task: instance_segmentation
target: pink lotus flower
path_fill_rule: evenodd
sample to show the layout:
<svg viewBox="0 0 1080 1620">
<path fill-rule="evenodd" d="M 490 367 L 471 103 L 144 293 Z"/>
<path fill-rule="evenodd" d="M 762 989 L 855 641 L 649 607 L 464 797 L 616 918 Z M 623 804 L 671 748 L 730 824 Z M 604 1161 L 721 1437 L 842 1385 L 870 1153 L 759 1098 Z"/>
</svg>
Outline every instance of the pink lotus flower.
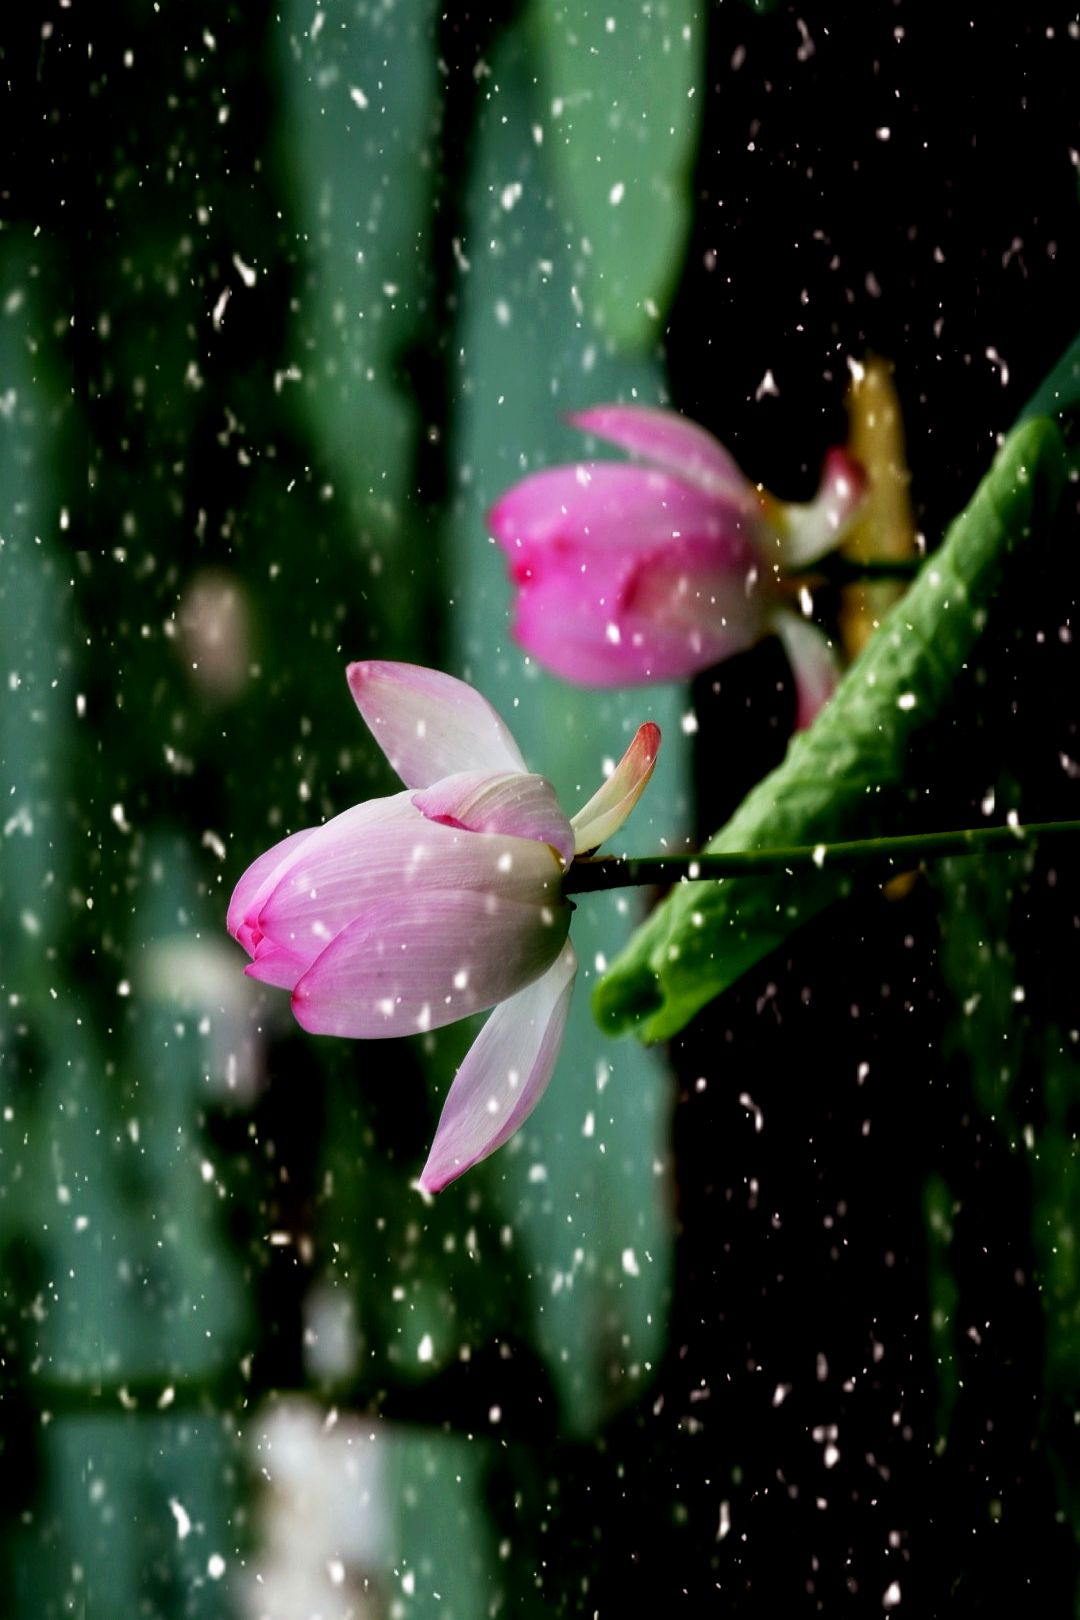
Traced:
<svg viewBox="0 0 1080 1620">
<path fill-rule="evenodd" d="M 840 449 L 828 454 L 818 497 L 809 505 L 783 505 L 748 482 L 726 450 L 707 431 L 670 411 L 609 404 L 573 415 L 574 425 L 643 459 L 639 462 L 585 462 L 538 472 L 512 487 L 489 512 L 489 528 L 507 554 L 517 594 L 514 638 L 543 665 L 576 684 L 610 686 L 685 679 L 775 633 L 780 636 L 796 676 L 799 726 L 806 725 L 831 694 L 838 674 L 827 638 L 796 610 L 790 571 L 805 567 L 837 545 L 864 492 L 862 470 Z"/>
<path fill-rule="evenodd" d="M 348 667 L 349 686 L 360 712 L 408 791 L 358 804 L 320 827 L 293 833 L 257 859 L 238 882 L 228 910 L 228 929 L 253 958 L 248 975 L 291 991 L 293 1013 L 311 1033 L 363 1038 L 397 1036 L 433 1029 L 493 1006 L 495 1010 L 465 1058 L 450 1088 L 420 1186 L 436 1192 L 506 1141 L 531 1113 L 548 1085 L 562 1039 L 578 961 L 567 936 L 572 907 L 562 894 L 562 877 L 575 856 L 607 840 L 625 821 L 650 777 L 660 741 L 656 725 L 643 724 L 614 773 L 577 815 L 568 821 L 548 780 L 529 772 L 507 727 L 483 697 L 467 684 L 439 672 L 401 663 L 363 662 Z"/>
</svg>

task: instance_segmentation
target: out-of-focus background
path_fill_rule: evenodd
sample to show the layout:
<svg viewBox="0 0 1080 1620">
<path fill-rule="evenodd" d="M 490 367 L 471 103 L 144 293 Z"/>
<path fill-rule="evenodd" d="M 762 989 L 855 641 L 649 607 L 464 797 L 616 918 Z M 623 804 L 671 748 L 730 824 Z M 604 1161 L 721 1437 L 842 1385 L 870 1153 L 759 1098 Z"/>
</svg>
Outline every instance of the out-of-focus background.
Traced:
<svg viewBox="0 0 1080 1620">
<path fill-rule="evenodd" d="M 0 1612 L 16 1620 L 124 1616 L 291 1620 L 638 1612 L 933 1613 L 952 1593 L 967 1614 L 999 1601 L 1072 1613 L 1080 1522 L 1075 861 L 978 863 L 885 899 L 874 889 L 810 927 L 661 1053 L 603 1038 L 587 996 L 649 897 L 585 896 L 573 924 L 584 973 L 554 1084 L 524 1132 L 432 1204 L 410 1189 L 472 1026 L 371 1045 L 308 1038 L 291 1024 L 285 997 L 251 983 L 223 924 L 229 892 L 244 867 L 275 839 L 393 785 L 344 687 L 346 661 L 377 654 L 441 666 L 480 685 L 573 808 L 646 717 L 665 733 L 660 768 L 624 839 L 642 853 L 708 834 L 783 751 L 794 703 L 779 647 L 767 643 L 694 687 L 588 694 L 543 676 L 508 639 L 509 594 L 484 508 L 521 473 L 580 453 L 564 412 L 608 399 L 670 402 L 715 430 L 752 478 L 790 499 L 809 497 L 824 450 L 845 438 L 849 374 L 875 352 L 895 366 L 917 527 L 933 545 L 1075 327 L 1080 276 L 1075 108 L 1080 26 L 1065 4 L 999 14 L 905 1 L 869 6 L 566 0 L 476 8 L 407 0 L 52 4 L 4 19 L 0 197 L 0 1494 Z M 1059 813 L 1078 778 L 1075 573 L 1034 585 L 941 799 Z"/>
</svg>

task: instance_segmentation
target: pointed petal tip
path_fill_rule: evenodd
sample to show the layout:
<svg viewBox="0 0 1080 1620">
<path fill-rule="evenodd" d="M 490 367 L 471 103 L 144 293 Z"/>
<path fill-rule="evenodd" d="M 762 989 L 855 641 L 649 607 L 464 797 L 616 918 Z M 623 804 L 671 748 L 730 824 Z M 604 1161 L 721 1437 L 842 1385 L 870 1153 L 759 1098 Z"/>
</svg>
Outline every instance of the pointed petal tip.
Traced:
<svg viewBox="0 0 1080 1620">
<path fill-rule="evenodd" d="M 862 464 L 843 447 L 836 446 L 830 449 L 825 457 L 820 484 L 821 492 L 830 491 L 836 504 L 840 523 L 846 521 L 867 492 L 870 482 L 868 473 Z"/>
<path fill-rule="evenodd" d="M 661 739 L 660 729 L 654 722 L 645 722 L 639 728 L 616 768 L 593 797 L 570 821 L 575 837 L 575 852 L 580 855 L 598 847 L 622 827 L 640 798 L 653 773 Z"/>
</svg>

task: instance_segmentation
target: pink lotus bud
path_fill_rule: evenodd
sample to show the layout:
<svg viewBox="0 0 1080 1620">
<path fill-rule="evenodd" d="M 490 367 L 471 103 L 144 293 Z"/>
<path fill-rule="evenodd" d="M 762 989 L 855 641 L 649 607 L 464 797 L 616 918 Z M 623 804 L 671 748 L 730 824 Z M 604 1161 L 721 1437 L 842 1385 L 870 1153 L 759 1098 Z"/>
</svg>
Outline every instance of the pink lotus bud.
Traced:
<svg viewBox="0 0 1080 1620">
<path fill-rule="evenodd" d="M 592 848 L 620 828 L 650 777 L 660 740 L 656 726 L 642 725 L 618 769 L 571 823 L 546 779 L 528 771 L 508 728 L 483 697 L 467 684 L 441 673 L 406 664 L 367 661 L 349 666 L 349 686 L 364 719 L 408 790 L 359 804 L 318 828 L 294 833 L 255 861 L 236 886 L 228 912 L 228 929 L 253 958 L 247 974 L 291 991 L 295 1018 L 311 1033 L 363 1038 L 395 1036 L 435 1029 L 487 1008 L 496 1008 L 453 1080 L 420 1186 L 435 1192 L 504 1142 L 531 1113 L 551 1080 L 578 964 L 567 936 L 572 908 L 562 894 L 562 877 L 576 854 Z"/>
<path fill-rule="evenodd" d="M 611 441 L 641 459 L 631 462 L 589 462 L 537 472 L 511 488 L 489 512 L 490 529 L 506 553 L 517 595 L 514 636 L 544 666 L 580 685 L 613 686 L 686 679 L 776 632 L 783 639 L 798 685 L 799 724 L 807 724 L 835 685 L 835 663 L 824 635 L 794 612 L 790 571 L 807 565 L 837 546 L 863 495 L 862 471 L 841 449 L 829 452 L 818 497 L 807 506 L 782 505 L 747 481 L 725 449 L 703 429 L 668 410 L 603 405 L 570 418 L 581 430 Z"/>
</svg>

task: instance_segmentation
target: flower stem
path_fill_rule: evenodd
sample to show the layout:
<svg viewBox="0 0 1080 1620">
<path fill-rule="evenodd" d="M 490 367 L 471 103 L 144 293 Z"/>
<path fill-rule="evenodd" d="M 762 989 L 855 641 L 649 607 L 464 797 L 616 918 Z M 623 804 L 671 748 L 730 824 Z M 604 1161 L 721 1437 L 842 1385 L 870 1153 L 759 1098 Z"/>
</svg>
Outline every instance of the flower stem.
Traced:
<svg viewBox="0 0 1080 1620">
<path fill-rule="evenodd" d="M 925 860 L 943 856 L 1019 850 L 1080 835 L 1080 820 L 984 827 L 823 844 L 733 852 L 630 857 L 587 857 L 574 861 L 564 881 L 564 893 L 579 894 L 627 886 L 660 885 L 691 881 L 713 881 L 731 876 L 770 875 L 806 868 L 880 866 L 894 871 L 911 869 Z"/>
<path fill-rule="evenodd" d="M 818 560 L 803 572 L 787 576 L 797 582 L 818 583 L 839 586 L 887 581 L 911 582 L 927 560 L 923 555 L 911 558 L 859 560 L 835 553 Z"/>
</svg>

